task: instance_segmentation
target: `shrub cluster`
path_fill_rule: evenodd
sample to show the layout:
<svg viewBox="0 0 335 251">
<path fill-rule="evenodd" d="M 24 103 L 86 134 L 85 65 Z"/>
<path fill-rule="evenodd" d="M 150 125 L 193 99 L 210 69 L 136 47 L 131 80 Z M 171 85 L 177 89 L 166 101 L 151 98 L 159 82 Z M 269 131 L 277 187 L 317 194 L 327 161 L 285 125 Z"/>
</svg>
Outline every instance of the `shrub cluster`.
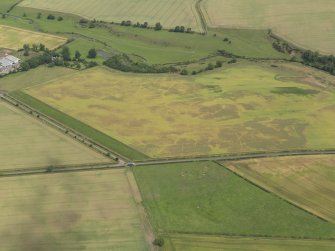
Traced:
<svg viewBox="0 0 335 251">
<path fill-rule="evenodd" d="M 147 73 L 163 73 L 176 72 L 178 71 L 175 67 L 169 66 L 168 67 L 160 66 L 149 65 L 143 62 L 136 62 L 131 59 L 128 55 L 124 54 L 119 54 L 113 56 L 105 61 L 104 64 L 105 65 L 111 68 L 126 72 Z"/>
</svg>

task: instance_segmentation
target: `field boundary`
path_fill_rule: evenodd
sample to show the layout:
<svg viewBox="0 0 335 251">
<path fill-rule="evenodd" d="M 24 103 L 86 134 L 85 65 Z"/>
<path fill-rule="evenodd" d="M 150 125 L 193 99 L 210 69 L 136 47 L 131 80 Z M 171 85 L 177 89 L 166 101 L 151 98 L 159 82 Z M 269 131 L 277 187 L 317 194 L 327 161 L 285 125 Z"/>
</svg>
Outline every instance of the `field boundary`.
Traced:
<svg viewBox="0 0 335 251">
<path fill-rule="evenodd" d="M 11 93 L 3 95 L 3 99 L 9 103 L 21 109 L 27 113 L 43 121 L 67 134 L 73 138 L 81 142 L 105 155 L 110 157 L 116 161 L 120 160 L 127 161 L 131 159 L 138 160 L 147 160 L 151 158 L 143 154 L 115 139 L 114 139 L 107 135 L 60 111 L 23 92 L 21 91 L 15 91 Z"/>
<path fill-rule="evenodd" d="M 295 207 L 298 209 L 299 209 L 325 222 L 330 222 L 329 220 L 319 215 L 314 212 L 308 210 L 293 202 L 294 201 L 287 200 L 287 199 L 272 191 L 256 183 L 252 180 L 251 180 L 235 171 L 229 168 L 223 164 L 217 161 L 213 161 L 217 164 L 223 167 L 227 170 L 239 177 L 241 178 L 252 185 L 257 187 L 263 191 L 272 195 Z"/>
</svg>

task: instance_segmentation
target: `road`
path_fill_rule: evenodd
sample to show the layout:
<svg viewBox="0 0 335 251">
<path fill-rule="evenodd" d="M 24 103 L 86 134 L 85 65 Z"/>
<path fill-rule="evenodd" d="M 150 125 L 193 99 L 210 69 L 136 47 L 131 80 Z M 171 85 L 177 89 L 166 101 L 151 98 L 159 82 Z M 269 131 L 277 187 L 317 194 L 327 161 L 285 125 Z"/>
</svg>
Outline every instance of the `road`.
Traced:
<svg viewBox="0 0 335 251">
<path fill-rule="evenodd" d="M 170 164 L 187 163 L 191 162 L 208 161 L 233 161 L 251 159 L 267 158 L 276 157 L 301 156 L 324 155 L 335 155 L 335 150 L 306 150 L 304 151 L 295 151 L 259 153 L 255 153 L 235 154 L 223 156 L 216 156 L 187 158 L 165 159 L 159 159 L 136 162 L 130 164 L 122 160 L 117 163 L 89 164 L 85 165 L 65 166 L 59 166 L 32 168 L 27 169 L 7 170 L 0 171 L 0 177 L 31 175 L 51 173 L 75 172 L 79 171 L 102 170 L 118 168 L 124 168 L 128 166 L 132 166 L 135 168 L 139 166 L 157 165 Z"/>
</svg>

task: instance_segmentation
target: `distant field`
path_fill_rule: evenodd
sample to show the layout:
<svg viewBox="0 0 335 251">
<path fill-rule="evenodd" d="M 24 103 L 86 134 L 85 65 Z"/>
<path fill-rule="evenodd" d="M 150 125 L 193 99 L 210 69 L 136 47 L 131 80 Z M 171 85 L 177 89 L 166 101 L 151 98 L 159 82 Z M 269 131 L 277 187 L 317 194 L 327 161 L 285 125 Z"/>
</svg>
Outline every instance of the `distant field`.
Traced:
<svg viewBox="0 0 335 251">
<path fill-rule="evenodd" d="M 73 50 L 79 49 L 83 55 L 87 54 L 87 47 L 94 47 L 108 51 L 121 52 L 137 56 L 150 64 L 161 64 L 192 61 L 201 59 L 217 53 L 218 50 L 225 50 L 236 55 L 249 57 L 262 58 L 288 58 L 288 56 L 279 52 L 272 48 L 272 43 L 266 30 L 214 29 L 209 31 L 208 36 L 204 36 L 197 34 L 185 34 L 163 31 L 158 32 L 151 29 L 142 29 L 117 25 L 109 25 L 108 29 L 99 27 L 88 29 L 77 25 L 80 18 L 69 14 L 54 13 L 55 17 L 61 15 L 65 19 L 61 22 L 47 20 L 47 16 L 51 12 L 41 10 L 21 7 L 17 7 L 11 12 L 13 15 L 20 16 L 26 14 L 28 18 L 34 20 L 34 23 L 42 30 L 49 33 L 78 33 L 91 38 L 84 40 L 82 37 L 75 41 L 68 44 Z M 15 19 L 8 16 L 5 20 L 0 18 L 0 24 L 15 25 L 28 29 L 32 29 L 28 23 L 23 24 L 21 19 Z M 224 38 L 229 38 L 232 43 L 224 42 Z M 37 14 L 42 12 L 42 17 L 37 20 Z M 96 43 L 91 41 L 96 39 Z"/>
<path fill-rule="evenodd" d="M 135 1 L 129 0 L 101 0 L 97 1 L 93 0 L 61 0 L 57 1 L 49 0 L 25 0 L 19 5 L 22 7 L 28 7 L 74 14 L 88 18 L 112 22 L 120 22 L 124 20 L 130 20 L 133 22 L 147 22 L 152 26 L 157 22 L 161 22 L 165 28 L 169 28 L 183 25 L 197 31 L 201 31 L 201 26 L 198 15 L 195 8 L 195 0 L 167 0 L 161 1 L 149 0 L 139 0 Z"/>
<path fill-rule="evenodd" d="M 1 192 L 0 231 L 1 237 L 0 250 L 20 251 L 25 250 L 44 250 L 53 251 L 66 250 L 70 251 L 77 250 L 98 250 L 143 251 L 147 249 L 139 216 L 126 176 L 124 169 L 115 170 L 45 175 L 26 176 L 7 178 L 1 178 L 0 187 Z"/>
<path fill-rule="evenodd" d="M 328 220 L 335 223 L 335 156 L 308 156 L 304 157 L 295 157 L 275 158 L 241 161 L 226 163 L 227 167 L 260 185 L 263 186 L 281 196 Z"/>
<path fill-rule="evenodd" d="M 168 251 L 172 250 L 179 251 L 228 251 L 244 251 L 248 250 L 267 251 L 316 251 L 314 250 L 323 251 L 333 251 L 335 248 L 335 241 L 306 240 L 281 239 L 253 238 L 245 238 L 223 237 L 206 235 L 173 235 L 168 237 L 167 240 L 164 251 Z"/>
<path fill-rule="evenodd" d="M 335 225 L 324 221 L 306 212 L 255 186 L 234 174 L 223 166 L 210 162 L 196 162 L 195 163 L 145 166 L 134 168 L 135 176 L 141 192 L 144 203 L 156 232 L 161 234 L 186 233 L 235 235 L 254 236 L 302 237 L 317 238 L 335 238 Z"/>
<path fill-rule="evenodd" d="M 335 5 L 333 0 L 321 0 L 317 1 L 309 0 L 283 0 L 279 1 L 275 0 L 204 0 L 203 7 L 209 25 L 214 27 L 245 28 L 266 28 L 271 29 L 277 34 L 289 41 L 299 46 L 329 54 L 335 54 Z"/>
<path fill-rule="evenodd" d="M 103 68 L 96 68 L 49 82 L 26 90 L 28 94 L 124 143 L 137 150 L 152 157 L 185 156 L 202 155 L 257 151 L 282 150 L 317 148 L 321 149 L 334 147 L 335 131 L 335 121 L 328 119 L 335 116 L 335 93 L 330 85 L 335 83 L 335 78 L 325 74 L 313 76 L 314 70 L 296 65 L 279 64 L 277 68 L 246 64 L 192 77 L 182 77 L 170 75 L 156 75 L 124 74 Z"/>
<path fill-rule="evenodd" d="M 45 167 L 53 165 L 78 164 L 108 162 L 108 159 L 76 142 L 59 132 L 31 118 L 1 101 L 0 104 L 0 115 L 1 119 L 0 126 L 0 170 L 39 167 Z"/>
<path fill-rule="evenodd" d="M 17 50 L 23 47 L 24 44 L 28 44 L 31 45 L 35 43 L 38 44 L 43 43 L 48 49 L 53 49 L 61 45 L 66 42 L 67 38 L 42 33 L 34 32 L 13 27 L 5 26 L 0 24 L 0 48 L 4 48 L 8 49 Z"/>
</svg>

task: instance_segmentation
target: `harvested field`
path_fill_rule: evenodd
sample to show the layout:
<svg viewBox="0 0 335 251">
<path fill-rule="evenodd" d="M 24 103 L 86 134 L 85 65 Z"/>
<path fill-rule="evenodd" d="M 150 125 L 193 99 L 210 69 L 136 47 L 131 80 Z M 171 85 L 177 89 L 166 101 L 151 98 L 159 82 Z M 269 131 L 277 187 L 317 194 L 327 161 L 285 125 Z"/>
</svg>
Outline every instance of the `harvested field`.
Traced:
<svg viewBox="0 0 335 251">
<path fill-rule="evenodd" d="M 310 0 L 283 0 L 279 1 L 273 0 L 205 0 L 202 7 L 209 25 L 215 27 L 270 29 L 277 34 L 287 40 L 299 46 L 328 54 L 335 54 L 335 5 L 333 0 L 320 0 L 316 1 Z"/>
<path fill-rule="evenodd" d="M 1 237 L 0 250 L 20 251 L 25 250 L 46 250 L 50 251 L 69 250 L 96 250 L 143 251 L 147 249 L 141 224 L 135 202 L 132 196 L 124 168 L 115 170 L 82 172 L 58 174 L 26 176 L 7 178 L 1 178 L 0 187 L 1 192 L 0 231 Z"/>
<path fill-rule="evenodd" d="M 168 236 L 164 251 L 168 251 L 172 250 L 179 251 L 228 251 L 244 251 L 248 250 L 267 251 L 316 251 L 314 250 L 323 251 L 331 251 L 335 249 L 335 241 L 306 240 L 283 239 L 265 238 L 244 238 L 201 235 L 181 235 L 176 235 Z"/>
<path fill-rule="evenodd" d="M 45 167 L 55 165 L 69 165 L 94 163 L 109 162 L 110 160 L 95 152 L 55 130 L 24 114 L 20 111 L 0 101 L 0 115 L 1 119 L 0 126 L 0 140 L 1 144 L 0 149 L 0 171 L 3 170 L 40 167 Z"/>
<path fill-rule="evenodd" d="M 190 27 L 194 30 L 201 31 L 201 26 L 199 18 L 195 8 L 196 0 L 167 0 L 161 1 L 149 0 L 139 0 L 135 1 L 129 0 L 101 0 L 97 1 L 93 0 L 61 0 L 57 1 L 49 0 L 24 0 L 20 5 L 21 7 L 25 7 L 41 9 L 74 14 L 88 18 L 113 22 L 121 22 L 128 19 L 134 23 L 139 22 L 143 23 L 148 22 L 152 27 L 159 21 L 166 28 L 174 28 L 176 25 Z"/>
<path fill-rule="evenodd" d="M 65 43 L 67 39 L 63 37 L 53 35 L 26 30 L 14 27 L 7 26 L 3 25 L 0 25 L 0 48 L 4 48 L 8 49 L 17 50 L 23 47 L 24 44 L 30 44 L 28 45 L 36 44 L 40 44 L 40 43 L 44 44 L 47 48 L 52 49 L 56 48 L 61 45 Z"/>
<path fill-rule="evenodd" d="M 267 192 L 241 178 L 222 166 L 211 162 L 194 162 L 183 164 L 173 164 L 146 166 L 141 166 L 134 168 L 134 173 L 142 195 L 143 203 L 147 210 L 156 232 L 167 235 L 175 233 L 233 235 L 242 236 L 256 236 L 300 238 L 335 238 L 335 225 L 324 221 L 288 203 L 274 195 Z"/>
<path fill-rule="evenodd" d="M 333 87 L 335 78 L 325 74 L 313 78 L 314 70 L 296 65 L 295 69 L 285 64 L 279 64 L 275 68 L 249 64 L 242 65 L 192 77 L 183 77 L 167 75 L 156 75 L 124 74 L 103 68 L 96 68 L 46 83 L 26 90 L 27 93 L 61 111 L 70 115 L 141 152 L 152 157 L 187 156 L 259 151 L 308 149 L 318 148 L 322 149 L 334 147 L 335 131 L 335 120 L 329 118 L 335 117 L 335 94 Z"/>
<path fill-rule="evenodd" d="M 334 223 L 335 223 L 335 156 L 306 156 L 302 157 L 294 157 L 272 158 L 254 160 L 240 161 L 226 163 L 227 167 L 245 177 L 286 199 Z"/>
</svg>

